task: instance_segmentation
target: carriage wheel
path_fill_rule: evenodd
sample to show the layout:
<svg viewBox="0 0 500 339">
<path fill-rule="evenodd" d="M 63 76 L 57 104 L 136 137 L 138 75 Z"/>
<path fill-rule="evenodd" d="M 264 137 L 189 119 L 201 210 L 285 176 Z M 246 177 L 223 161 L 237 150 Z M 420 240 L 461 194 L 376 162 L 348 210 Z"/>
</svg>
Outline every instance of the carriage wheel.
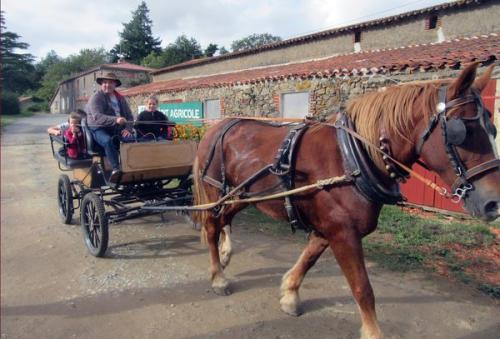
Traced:
<svg viewBox="0 0 500 339">
<path fill-rule="evenodd" d="M 73 208 L 73 204 L 72 189 L 69 177 L 64 174 L 59 177 L 58 184 L 57 198 L 58 200 L 59 213 L 63 223 L 67 224 L 71 223 L 74 210 Z"/>
<path fill-rule="evenodd" d="M 89 251 L 93 256 L 102 257 L 107 249 L 109 232 L 108 229 L 108 220 L 105 213 L 104 203 L 95 193 L 89 193 L 84 196 L 80 210 L 81 210 L 81 225 L 83 232 L 85 243 Z"/>
</svg>

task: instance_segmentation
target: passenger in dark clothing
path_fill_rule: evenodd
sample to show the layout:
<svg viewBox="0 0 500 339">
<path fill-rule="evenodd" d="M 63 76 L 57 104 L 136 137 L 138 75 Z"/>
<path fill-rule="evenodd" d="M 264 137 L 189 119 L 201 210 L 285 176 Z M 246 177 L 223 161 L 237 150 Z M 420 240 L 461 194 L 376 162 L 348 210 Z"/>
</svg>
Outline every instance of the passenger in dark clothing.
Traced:
<svg viewBox="0 0 500 339">
<path fill-rule="evenodd" d="M 135 126 L 136 131 L 138 137 L 144 140 L 170 139 L 169 131 L 168 129 L 171 124 L 165 114 L 157 110 L 158 104 L 158 99 L 154 96 L 150 96 L 146 101 L 146 110 L 142 111 L 138 116 Z"/>
<path fill-rule="evenodd" d="M 114 73 L 109 72 L 103 74 L 96 78 L 96 82 L 100 85 L 100 90 L 93 94 L 87 104 L 87 122 L 92 133 L 93 138 L 99 145 L 103 147 L 106 155 L 112 167 L 112 172 L 109 181 L 113 183 L 121 176 L 119 160 L 119 153 L 114 141 L 115 136 L 124 141 L 133 139 L 132 131 L 127 122 L 133 122 L 133 116 L 125 98 L 114 89 L 122 84 Z"/>
</svg>

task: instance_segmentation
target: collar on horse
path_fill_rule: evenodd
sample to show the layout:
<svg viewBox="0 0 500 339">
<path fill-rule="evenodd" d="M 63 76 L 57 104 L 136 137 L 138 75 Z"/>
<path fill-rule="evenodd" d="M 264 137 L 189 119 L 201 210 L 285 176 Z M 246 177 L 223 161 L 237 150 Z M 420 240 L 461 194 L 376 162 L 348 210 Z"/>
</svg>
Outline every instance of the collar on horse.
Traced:
<svg viewBox="0 0 500 339">
<path fill-rule="evenodd" d="M 388 180 L 377 170 L 375 165 L 368 155 L 361 141 L 354 137 L 347 130 L 353 131 L 354 127 L 352 122 L 347 115 L 341 113 L 335 123 L 339 147 L 340 147 L 345 169 L 348 173 L 358 170 L 360 174 L 354 178 L 355 185 L 359 192 L 367 199 L 373 202 L 387 204 L 395 204 L 403 199 L 397 182 L 393 180 Z"/>
<path fill-rule="evenodd" d="M 467 130 L 464 121 L 480 120 L 488 133 L 496 137 L 496 127 L 491 123 L 488 111 L 484 107 L 480 94 L 477 90 L 473 90 L 472 94 L 446 102 L 447 86 L 442 85 L 439 90 L 439 101 L 436 107 L 436 112 L 431 119 L 427 127 L 422 134 L 416 147 L 416 154 L 420 155 L 424 144 L 440 122 L 441 127 L 447 154 L 450 162 L 456 174 L 457 178 L 452 185 L 452 191 L 453 201 L 457 203 L 465 197 L 468 191 L 473 189 L 472 179 L 477 176 L 496 167 L 500 167 L 500 159 L 493 159 L 480 164 L 468 170 L 461 159 L 456 147 L 461 145 L 466 140 Z M 465 117 L 451 118 L 447 118 L 447 111 L 455 107 L 472 102 L 476 103 L 477 111 L 476 116 L 469 118 Z"/>
</svg>

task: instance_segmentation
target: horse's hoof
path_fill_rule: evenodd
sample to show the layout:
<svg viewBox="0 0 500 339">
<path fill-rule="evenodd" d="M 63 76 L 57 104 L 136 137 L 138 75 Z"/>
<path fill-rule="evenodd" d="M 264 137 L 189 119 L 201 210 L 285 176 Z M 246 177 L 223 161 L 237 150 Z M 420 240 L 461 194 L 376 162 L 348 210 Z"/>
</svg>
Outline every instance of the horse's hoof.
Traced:
<svg viewBox="0 0 500 339">
<path fill-rule="evenodd" d="M 285 313 L 289 315 L 297 317 L 301 315 L 302 314 L 302 310 L 299 307 L 288 304 L 281 304 L 281 310 Z"/>
<path fill-rule="evenodd" d="M 212 287 L 214 293 L 220 296 L 227 296 L 231 294 L 231 290 L 230 290 L 229 286 L 221 286 L 219 287 Z"/>
</svg>

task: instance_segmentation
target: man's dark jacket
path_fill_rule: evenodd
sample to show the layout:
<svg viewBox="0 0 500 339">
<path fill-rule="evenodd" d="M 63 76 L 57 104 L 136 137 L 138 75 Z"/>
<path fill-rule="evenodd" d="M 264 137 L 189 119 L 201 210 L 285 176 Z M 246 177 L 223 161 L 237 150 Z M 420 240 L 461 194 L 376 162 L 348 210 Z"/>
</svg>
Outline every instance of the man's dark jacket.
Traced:
<svg viewBox="0 0 500 339">
<path fill-rule="evenodd" d="M 89 100 L 86 107 L 87 117 L 87 123 L 91 129 L 95 129 L 101 127 L 107 128 L 116 126 L 116 116 L 111 104 L 111 100 L 108 94 L 104 93 L 102 90 L 98 90 Z M 128 121 L 133 121 L 133 115 L 124 97 L 115 91 L 115 95 L 118 100 L 120 108 L 120 115 Z"/>
</svg>

